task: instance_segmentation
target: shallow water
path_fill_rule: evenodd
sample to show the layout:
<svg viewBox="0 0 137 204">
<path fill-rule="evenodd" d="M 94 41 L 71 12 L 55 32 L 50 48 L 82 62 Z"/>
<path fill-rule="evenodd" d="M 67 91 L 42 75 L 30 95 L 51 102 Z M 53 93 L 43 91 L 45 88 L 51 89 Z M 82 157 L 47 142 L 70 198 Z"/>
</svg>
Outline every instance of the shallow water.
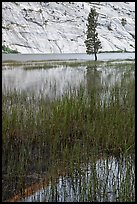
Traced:
<svg viewBox="0 0 137 204">
<path fill-rule="evenodd" d="M 78 88 L 80 85 L 85 83 L 86 69 L 86 68 L 81 67 L 74 69 L 70 67 L 59 66 L 58 68 L 43 69 L 25 70 L 21 67 L 17 67 L 17 68 L 3 70 L 2 75 L 2 81 L 3 91 L 5 90 L 3 89 L 13 90 L 15 89 L 19 91 L 23 91 L 24 90 L 28 92 L 34 92 L 36 96 L 37 95 L 41 94 L 41 93 L 51 99 L 55 98 L 60 97 L 66 93 L 69 89 L 71 83 L 71 88 Z"/>
<path fill-rule="evenodd" d="M 124 158 L 116 158 L 112 156 L 106 159 L 101 158 L 95 162 L 90 161 L 89 163 L 85 164 L 83 163 L 79 169 L 75 169 L 71 175 L 67 174 L 64 176 L 60 175 L 54 182 L 53 184 L 49 181 L 48 186 L 44 187 L 44 184 L 41 189 L 37 189 L 36 192 L 29 196 L 19 200 L 19 201 L 24 202 L 51 202 L 55 201 L 60 202 L 71 202 L 92 201 L 101 202 L 105 201 L 112 202 L 116 202 L 120 197 L 120 188 L 122 188 L 122 181 L 126 179 L 127 169 L 128 164 L 130 169 L 133 174 L 132 175 L 130 186 L 133 194 L 135 190 L 135 176 L 134 172 L 135 168 L 134 164 L 130 165 L 133 162 L 130 156 L 128 161 Z M 103 195 L 105 191 L 106 195 Z M 96 192 L 95 189 L 93 189 L 96 188 Z"/>
<path fill-rule="evenodd" d="M 103 65 L 104 64 L 93 67 L 90 67 L 85 65 L 81 65 L 74 67 L 63 65 L 56 65 L 55 63 L 55 68 L 48 68 L 49 67 L 43 68 L 45 67 L 39 69 L 37 68 L 29 70 L 30 69 L 25 69 L 25 65 L 15 67 L 6 65 L 6 69 L 2 69 L 2 89 L 3 93 L 8 90 L 12 91 L 16 90 L 20 92 L 21 91 L 26 91 L 28 95 L 33 92 L 35 96 L 40 96 L 41 94 L 46 98 L 53 100 L 54 99 L 60 98 L 64 95 L 68 93 L 72 94 L 74 89 L 78 91 L 81 86 L 84 88 L 89 89 L 89 85 L 90 83 L 90 88 L 94 88 L 101 89 L 101 87 L 105 88 L 100 91 L 100 97 L 102 98 L 102 102 L 105 100 L 109 100 L 110 92 L 115 85 L 120 85 L 124 79 L 125 80 L 134 79 L 134 69 L 129 68 L 125 67 L 111 66 L 111 67 Z"/>
<path fill-rule="evenodd" d="M 25 65 L 17 66 L 15 67 L 6 65 L 6 69 L 2 69 L 2 91 L 4 95 L 8 91 L 14 91 L 15 89 L 20 92 L 24 91 L 27 92 L 28 96 L 33 92 L 37 96 L 43 95 L 47 99 L 53 100 L 58 99 L 65 95 L 66 93 L 73 94 L 73 90 L 79 90 L 81 86 L 84 88 L 86 95 L 92 88 L 96 91 L 102 102 L 107 100 L 109 101 L 111 91 L 116 85 L 123 87 L 125 83 L 130 83 L 134 78 L 134 64 L 124 66 L 120 67 L 119 64 L 111 66 L 103 64 L 94 66 L 79 65 L 75 67 L 72 67 L 68 65 L 55 65 L 55 67 L 51 68 L 44 68 L 25 69 Z M 56 179 L 54 177 L 54 182 L 50 182 L 50 175 L 47 182 L 43 187 L 38 183 L 37 188 L 30 194 L 23 199 L 18 198 L 16 201 L 27 202 L 38 201 L 42 202 L 47 201 L 56 201 L 60 202 L 69 201 L 73 202 L 88 201 L 108 201 L 110 202 L 120 200 L 122 184 L 126 179 L 128 173 L 130 170 L 130 178 L 131 184 L 129 184 L 128 191 L 134 195 L 130 196 L 134 199 L 135 180 L 135 170 L 134 161 L 129 158 L 124 157 L 118 158 L 112 156 L 108 158 L 102 157 L 93 161 L 92 159 L 86 163 L 84 159 L 80 164 L 79 168 L 75 168 L 70 172 L 68 166 L 68 172 L 57 174 Z M 58 167 L 55 171 L 59 171 L 60 165 Z M 44 177 L 44 171 L 40 176 Z M 125 95 L 127 91 L 123 89 Z M 50 164 L 44 164 L 48 166 Z"/>
</svg>

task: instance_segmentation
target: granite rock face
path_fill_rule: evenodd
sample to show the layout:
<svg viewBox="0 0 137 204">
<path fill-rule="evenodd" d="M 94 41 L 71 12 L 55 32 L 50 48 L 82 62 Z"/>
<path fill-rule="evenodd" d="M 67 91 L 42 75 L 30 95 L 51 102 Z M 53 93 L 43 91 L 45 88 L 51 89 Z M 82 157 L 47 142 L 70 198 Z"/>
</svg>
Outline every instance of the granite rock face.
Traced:
<svg viewBox="0 0 137 204">
<path fill-rule="evenodd" d="M 65 2 L 2 2 L 2 45 L 8 46 L 11 50 L 12 49 L 16 50 L 22 53 L 86 53 L 86 48 L 84 42 L 86 38 L 86 28 L 87 18 L 91 7 L 95 7 L 97 12 L 99 13 L 99 17 L 98 22 L 99 24 L 97 29 L 102 45 L 101 51 L 135 51 L 135 2 Z"/>
</svg>

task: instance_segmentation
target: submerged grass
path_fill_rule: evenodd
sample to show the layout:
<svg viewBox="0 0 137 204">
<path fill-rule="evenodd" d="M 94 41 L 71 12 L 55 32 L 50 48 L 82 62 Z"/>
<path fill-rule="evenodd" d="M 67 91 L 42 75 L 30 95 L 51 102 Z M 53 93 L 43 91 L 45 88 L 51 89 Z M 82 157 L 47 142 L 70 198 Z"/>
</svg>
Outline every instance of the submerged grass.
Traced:
<svg viewBox="0 0 137 204">
<path fill-rule="evenodd" d="M 102 102 L 100 94 L 100 89 L 90 88 L 85 93 L 85 89 L 81 87 L 79 91 L 73 90 L 72 94 L 68 93 L 60 99 L 54 100 L 56 101 L 45 100 L 44 96 L 35 97 L 33 94 L 29 95 L 25 92 L 15 92 L 5 91 L 2 95 L 2 149 L 3 156 L 2 157 L 3 189 L 3 200 L 5 200 L 16 192 L 21 191 L 27 184 L 28 180 L 25 180 L 28 174 L 41 173 L 49 169 L 54 166 L 54 162 L 59 158 L 63 160 L 73 161 L 78 167 L 82 159 L 86 160 L 90 154 L 94 152 L 95 156 L 101 153 L 118 156 L 122 153 L 123 155 L 134 154 L 135 146 L 135 91 L 134 93 L 135 84 L 134 80 L 127 81 L 123 79 L 120 85 L 116 85 L 110 92 L 109 99 Z M 128 183 L 130 179 L 129 173 L 123 181 L 123 187 L 120 188 L 121 194 L 120 201 L 126 199 L 125 196 L 129 189 Z M 96 192 L 98 184 L 95 171 L 94 177 L 95 177 L 94 189 Z M 85 188 L 83 185 L 82 190 L 83 197 L 85 193 Z M 97 192 L 92 195 L 89 189 L 91 198 L 95 196 Z M 107 198 L 103 192 L 104 200 Z"/>
<path fill-rule="evenodd" d="M 109 157 L 104 155 L 98 159 L 93 154 L 88 161 L 82 162 L 81 161 L 79 165 L 74 162 L 74 158 L 66 162 L 69 163 L 66 165 L 68 170 L 66 173 L 62 173 L 57 177 L 54 178 L 53 173 L 50 181 L 51 181 L 47 187 L 43 187 L 39 192 L 35 193 L 29 198 L 22 198 L 21 201 L 30 202 L 54 202 L 52 201 L 61 202 L 104 202 L 115 202 L 130 201 L 130 202 L 135 200 L 135 177 L 134 170 L 135 166 L 133 165 L 134 161 L 134 157 L 129 156 L 123 157 L 122 155 L 116 158 L 111 156 Z M 61 166 L 63 164 L 57 164 Z"/>
</svg>

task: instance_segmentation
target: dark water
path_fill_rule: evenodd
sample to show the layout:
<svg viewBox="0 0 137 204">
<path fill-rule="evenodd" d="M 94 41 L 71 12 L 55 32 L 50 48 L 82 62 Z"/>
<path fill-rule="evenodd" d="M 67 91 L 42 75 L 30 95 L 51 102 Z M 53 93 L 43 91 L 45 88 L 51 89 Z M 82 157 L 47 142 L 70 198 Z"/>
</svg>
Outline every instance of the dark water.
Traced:
<svg viewBox="0 0 137 204">
<path fill-rule="evenodd" d="M 94 164 L 94 160 L 86 164 L 83 163 L 78 170 L 76 168 L 72 175 L 59 176 L 55 181 L 53 186 L 51 182 L 49 182 L 48 186 L 44 187 L 38 190 L 32 195 L 20 200 L 22 202 L 51 202 L 55 201 L 60 202 L 79 202 L 84 201 L 84 202 L 88 201 L 103 202 L 105 201 L 110 202 L 116 202 L 120 197 L 120 187 L 122 190 L 122 181 L 126 180 L 127 172 L 127 166 L 129 167 L 132 173 L 132 178 L 131 176 L 130 184 L 133 188 L 131 193 L 135 193 L 135 176 L 134 172 L 136 167 L 131 163 L 133 162 L 131 157 L 128 157 L 128 161 L 124 158 L 116 158 L 112 156 L 106 159 L 102 158 L 98 159 Z"/>
</svg>

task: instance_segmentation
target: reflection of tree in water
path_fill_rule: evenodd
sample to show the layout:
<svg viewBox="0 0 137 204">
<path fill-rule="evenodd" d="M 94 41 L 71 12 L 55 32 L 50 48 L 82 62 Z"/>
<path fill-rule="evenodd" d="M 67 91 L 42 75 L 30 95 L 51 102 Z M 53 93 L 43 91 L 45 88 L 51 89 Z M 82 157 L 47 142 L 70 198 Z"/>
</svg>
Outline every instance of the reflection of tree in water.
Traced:
<svg viewBox="0 0 137 204">
<path fill-rule="evenodd" d="M 88 98 L 93 98 L 94 95 L 96 103 L 98 98 L 99 101 L 98 102 L 103 105 L 103 104 L 107 102 L 108 104 L 111 99 L 112 99 L 112 95 L 116 95 L 114 96 L 119 97 L 122 99 L 122 94 L 126 94 L 127 90 L 127 89 L 123 87 L 127 87 L 128 84 L 130 84 L 134 77 L 134 72 L 130 71 L 128 73 L 127 69 L 123 69 L 113 66 L 111 67 L 107 66 L 101 67 L 96 64 L 88 66 L 87 67 L 87 88 Z"/>
<path fill-rule="evenodd" d="M 102 85 L 101 84 L 101 72 L 97 70 L 97 66 L 96 64 L 92 66 L 91 65 L 86 67 L 87 71 L 87 92 L 89 95 L 93 93 L 96 93 L 98 96 L 98 91 L 101 90 Z"/>
</svg>

